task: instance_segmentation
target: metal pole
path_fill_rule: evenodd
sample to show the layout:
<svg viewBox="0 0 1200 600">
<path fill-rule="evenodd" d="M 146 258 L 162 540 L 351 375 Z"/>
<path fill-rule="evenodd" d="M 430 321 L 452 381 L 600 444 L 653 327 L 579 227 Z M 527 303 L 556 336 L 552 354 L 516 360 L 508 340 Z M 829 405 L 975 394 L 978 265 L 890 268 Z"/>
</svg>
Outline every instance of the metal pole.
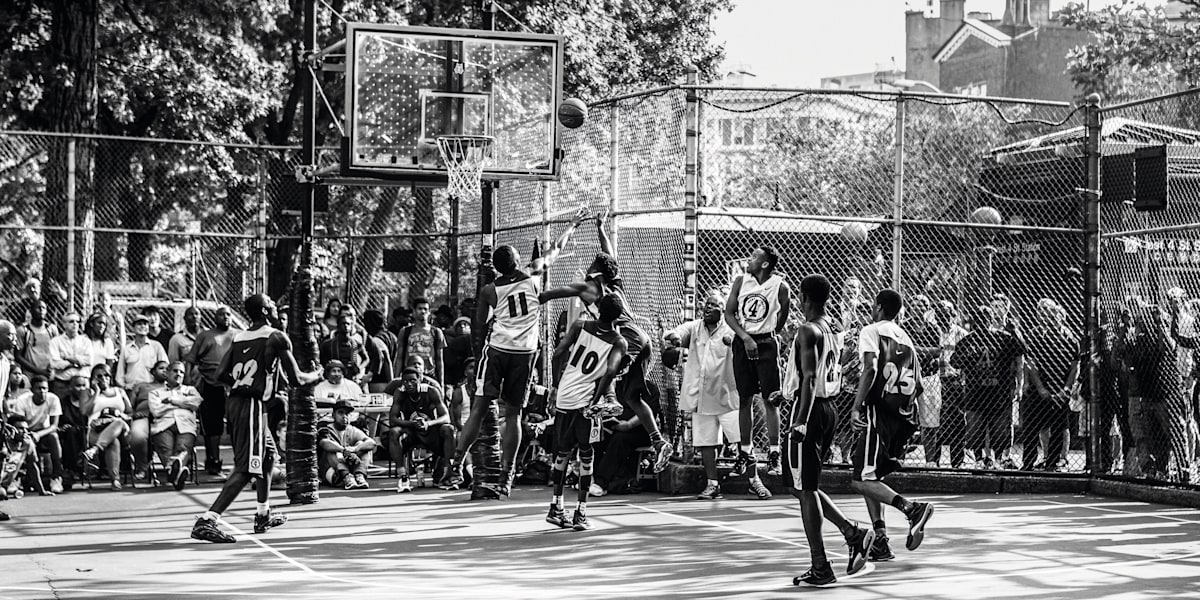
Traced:
<svg viewBox="0 0 1200 600">
<path fill-rule="evenodd" d="M 451 229 L 448 244 L 449 272 L 450 270 L 448 299 L 452 309 L 456 309 L 459 305 L 459 287 L 461 283 L 459 247 L 460 223 L 460 201 L 458 197 L 452 194 L 449 198 L 450 206 L 450 225 Z M 459 315 L 471 317 L 470 315 Z"/>
<path fill-rule="evenodd" d="M 67 185 L 66 189 L 67 201 L 67 247 L 66 282 L 69 310 L 78 310 L 76 303 L 76 269 L 77 265 L 75 232 L 76 222 L 76 187 L 77 183 L 76 162 L 76 141 L 73 137 L 67 140 Z"/>
<path fill-rule="evenodd" d="M 695 318 L 696 299 L 698 294 L 696 270 L 697 262 L 698 226 L 697 211 L 697 195 L 700 187 L 699 174 L 699 138 L 701 125 L 699 117 L 700 101 L 699 90 L 689 89 L 686 96 L 685 152 L 684 221 L 684 276 L 683 321 L 689 321 Z M 699 81 L 698 69 L 694 66 L 689 66 L 686 82 L 690 85 L 696 85 Z"/>
<path fill-rule="evenodd" d="M 1094 358 L 1100 356 L 1099 347 L 1100 247 L 1101 126 L 1100 95 L 1093 93 L 1086 98 L 1085 118 L 1086 136 L 1085 146 L 1086 168 L 1086 186 L 1083 192 L 1084 207 L 1083 222 L 1085 265 L 1083 314 L 1084 318 L 1083 380 L 1088 401 L 1092 427 L 1088 447 L 1088 456 L 1089 469 L 1093 474 L 1103 472 L 1105 465 L 1100 464 L 1102 457 L 1100 450 L 1104 426 L 1098 423 L 1100 412 L 1099 380 Z"/>
<path fill-rule="evenodd" d="M 906 102 L 902 90 L 898 96 L 896 104 L 895 134 L 896 140 L 895 159 L 893 221 L 892 240 L 892 289 L 901 293 L 901 275 L 903 238 L 904 174 Z"/>
<path fill-rule="evenodd" d="M 266 236 L 268 216 L 268 199 L 266 191 L 267 172 L 266 167 L 266 159 L 259 155 L 258 164 L 259 198 L 260 202 L 256 230 L 257 237 L 256 242 L 256 260 L 257 272 L 254 285 L 256 293 L 264 293 L 267 289 L 267 243 Z"/>
<path fill-rule="evenodd" d="M 620 128 L 620 104 L 615 104 L 611 107 L 610 128 L 610 158 L 609 165 L 611 194 L 609 200 L 609 208 L 611 239 L 614 250 L 619 253 L 619 226 L 617 216 L 619 210 L 620 184 L 619 156 L 620 146 L 619 138 Z"/>
</svg>

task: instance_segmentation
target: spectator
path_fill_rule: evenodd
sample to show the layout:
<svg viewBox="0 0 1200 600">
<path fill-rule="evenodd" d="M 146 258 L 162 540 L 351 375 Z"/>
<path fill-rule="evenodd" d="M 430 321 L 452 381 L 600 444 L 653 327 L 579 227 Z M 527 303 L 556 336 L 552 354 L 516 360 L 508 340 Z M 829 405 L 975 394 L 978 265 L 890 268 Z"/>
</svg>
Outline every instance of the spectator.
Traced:
<svg viewBox="0 0 1200 600">
<path fill-rule="evenodd" d="M 151 371 L 156 363 L 167 361 L 166 351 L 162 345 L 149 337 L 150 319 L 144 314 L 133 315 L 131 326 L 133 334 L 131 339 L 127 342 L 123 340 L 120 353 L 121 363 L 117 370 L 116 377 L 117 384 L 130 393 L 135 385 L 154 381 Z"/>
<path fill-rule="evenodd" d="M 394 366 L 394 359 L 397 348 L 397 338 L 396 333 L 392 331 L 392 320 L 385 317 L 381 311 L 375 311 L 385 321 L 384 326 L 377 333 L 373 334 L 380 338 L 386 345 L 389 355 L 392 359 L 393 363 L 388 366 Z M 364 324 L 365 326 L 366 313 L 364 313 Z M 369 333 L 371 328 L 364 327 Z M 393 377 L 395 373 L 393 368 Z"/>
<path fill-rule="evenodd" d="M 82 372 L 91 374 L 95 366 L 103 364 L 111 368 L 116 362 L 116 352 L 114 342 L 108 337 L 109 323 L 108 317 L 104 314 L 97 312 L 89 316 L 84 326 L 85 342 L 85 358 L 82 362 L 81 368 Z"/>
<path fill-rule="evenodd" d="M 439 382 L 444 384 L 443 352 L 445 347 L 445 339 L 440 330 L 429 324 L 429 301 L 422 296 L 412 301 L 413 324 L 402 330 L 399 336 L 396 365 L 407 365 L 410 356 L 420 357 L 424 363 L 424 372 Z"/>
<path fill-rule="evenodd" d="M 951 360 L 958 345 L 969 332 L 958 324 L 958 315 L 954 304 L 943 299 L 937 303 L 934 309 L 934 326 L 938 333 L 941 351 L 938 358 L 939 389 L 941 396 L 940 424 L 936 433 L 939 443 L 948 445 L 950 453 L 950 465 L 954 468 L 960 468 L 965 458 L 965 439 L 966 427 L 963 411 L 965 391 L 963 378 L 959 370 L 951 365 Z M 940 455 L 940 445 L 936 452 Z"/>
<path fill-rule="evenodd" d="M 446 332 L 452 325 L 455 319 L 454 311 L 448 304 L 442 304 L 434 311 L 432 321 L 433 326 Z"/>
<path fill-rule="evenodd" d="M 195 444 L 197 429 L 197 411 L 204 400 L 195 387 L 183 383 L 187 368 L 181 361 L 173 361 L 165 369 L 166 379 L 164 385 L 149 391 L 149 410 L 153 416 L 151 432 L 153 444 L 161 464 L 170 468 L 169 479 L 176 490 L 181 490 L 190 476 L 191 454 Z"/>
<path fill-rule="evenodd" d="M 397 336 L 407 327 L 412 324 L 412 313 L 411 309 L 402 306 L 393 309 L 391 317 L 391 323 L 389 327 L 390 331 Z M 393 356 L 399 351 L 398 338 L 397 343 L 393 350 Z"/>
<path fill-rule="evenodd" d="M 27 324 L 33 309 L 33 305 L 40 301 L 41 289 L 41 282 L 35 277 L 30 277 L 25 283 L 23 287 L 23 294 L 21 297 L 9 304 L 4 314 L 5 319 L 18 326 Z"/>
<path fill-rule="evenodd" d="M 122 447 L 125 437 L 129 430 L 129 424 L 132 408 L 124 390 L 112 385 L 112 376 L 108 366 L 99 364 L 92 369 L 93 406 L 88 423 L 87 442 L 89 446 L 81 455 L 88 479 L 93 478 L 99 469 L 98 458 L 103 452 L 112 490 L 117 491 L 123 489 L 120 480 L 120 470 Z"/>
<path fill-rule="evenodd" d="M 1146 428 L 1145 448 L 1151 460 L 1139 468 L 1151 478 L 1186 482 L 1190 479 L 1187 434 L 1187 421 L 1188 413 L 1177 356 L 1179 348 L 1171 337 L 1170 323 L 1176 319 L 1162 313 L 1157 307 L 1138 300 L 1133 307 L 1133 325 L 1128 350 L 1137 392 L 1141 399 L 1141 410 Z"/>
<path fill-rule="evenodd" d="M 446 396 L 452 398 L 456 395 L 461 395 L 461 389 L 465 382 L 465 371 L 467 362 L 473 360 L 474 354 L 471 322 L 470 318 L 464 316 L 454 320 L 450 328 L 445 335 L 445 346 L 442 353 L 444 369 Z"/>
<path fill-rule="evenodd" d="M 149 320 L 149 329 L 148 334 L 150 339 L 157 341 L 164 350 L 168 350 L 171 340 L 175 334 L 172 328 L 174 324 L 173 316 L 165 315 L 160 311 L 153 308 L 149 308 L 144 313 Z M 165 318 L 168 322 L 163 324 Z"/>
<path fill-rule="evenodd" d="M 80 459 L 81 454 L 87 447 L 88 422 L 93 404 L 91 387 L 89 378 L 83 375 L 76 375 L 72 379 L 64 396 L 60 397 L 62 412 L 59 422 L 59 434 L 64 464 L 64 476 L 71 483 L 82 478 L 83 471 Z"/>
<path fill-rule="evenodd" d="M 29 388 L 29 379 L 24 374 L 20 365 L 9 362 L 9 376 L 7 381 L 6 394 L 0 405 L 0 414 L 6 416 L 12 413 L 14 404 L 17 397 L 26 392 Z M 4 356 L 1 352 L 0 356 Z"/>
<path fill-rule="evenodd" d="M 47 304 L 42 299 L 28 303 L 29 318 L 26 324 L 18 328 L 18 343 L 14 353 L 16 361 L 29 376 L 40 375 L 48 380 L 51 375 L 51 364 L 50 343 L 53 338 L 59 334 L 57 327 L 46 320 Z"/>
<path fill-rule="evenodd" d="M 58 434 L 60 418 L 63 414 L 60 399 L 48 391 L 48 381 L 44 375 L 36 374 L 30 378 L 30 390 L 17 397 L 14 403 L 14 414 L 23 415 L 26 420 L 25 424 L 38 451 L 48 454 L 51 461 L 50 490 L 56 494 L 63 492 L 63 481 L 62 448 Z"/>
<path fill-rule="evenodd" d="M 168 362 L 184 362 L 186 371 L 185 382 L 194 386 L 199 386 L 199 380 L 194 366 L 186 363 L 186 359 L 189 355 L 198 335 L 201 331 L 199 310 L 194 306 L 186 309 L 184 313 L 184 328 L 172 336 L 167 347 Z"/>
<path fill-rule="evenodd" d="M 679 402 L 680 413 L 691 413 L 693 446 L 699 448 L 708 484 L 697 499 L 710 500 L 722 498 L 716 462 L 717 452 L 722 445 L 722 431 L 728 443 L 740 443 L 739 412 L 739 400 L 734 382 L 732 361 L 730 356 L 733 333 L 721 316 L 725 300 L 719 293 L 711 293 L 704 303 L 702 318 L 684 323 L 664 335 L 664 342 L 676 347 L 686 347 L 688 358 L 683 367 L 683 380 Z M 621 421 L 611 427 L 618 432 L 630 431 Z"/>
<path fill-rule="evenodd" d="M 1023 454 L 1022 468 L 1029 471 L 1037 467 L 1038 434 L 1048 434 L 1044 449 L 1044 469 L 1051 470 L 1067 466 L 1064 451 L 1069 447 L 1069 403 L 1077 380 L 1079 341 L 1065 326 L 1065 310 L 1052 299 L 1044 298 L 1037 302 L 1037 321 L 1028 338 L 1028 357 L 1025 361 L 1026 383 L 1020 407 Z"/>
<path fill-rule="evenodd" d="M 639 418 L 628 406 L 623 406 L 624 412 L 617 417 L 606 420 L 603 424 L 604 431 L 607 435 L 597 447 L 597 458 L 592 484 L 589 488 L 589 494 L 599 496 L 607 495 L 610 491 L 617 494 L 638 493 L 640 489 L 636 479 L 636 474 L 639 455 L 636 448 L 652 446 L 650 436 L 642 425 Z M 643 400 L 657 418 L 661 418 L 660 391 L 653 381 L 647 381 L 642 391 Z"/>
<path fill-rule="evenodd" d="M 80 375 L 88 377 L 89 343 L 87 337 L 79 334 L 81 316 L 74 311 L 64 314 L 61 320 L 62 332 L 50 340 L 49 348 L 51 373 L 50 378 L 50 391 L 62 398 L 70 386 L 73 378 Z"/>
<path fill-rule="evenodd" d="M 218 372 L 222 359 L 228 353 L 235 335 L 240 331 L 230 326 L 231 308 L 222 304 L 215 312 L 214 328 L 199 332 L 185 360 L 197 373 L 197 387 L 203 399 L 199 410 L 200 430 L 204 435 L 205 468 L 210 475 L 221 476 L 223 464 L 220 458 L 220 440 L 225 431 L 225 406 L 227 395 L 226 387 L 218 380 Z"/>
<path fill-rule="evenodd" d="M 1127 393 L 1128 369 L 1123 359 L 1123 352 L 1125 329 L 1124 318 L 1114 321 L 1110 306 L 1102 303 L 1100 313 L 1100 324 L 1099 355 L 1095 359 L 1100 388 L 1099 418 L 1095 434 L 1100 435 L 1100 469 L 1104 474 L 1118 469 L 1121 457 L 1126 449 L 1132 449 L 1135 442 L 1130 426 L 1128 397 Z M 1119 435 L 1108 435 L 1115 420 Z"/>
<path fill-rule="evenodd" d="M 0 466 L 0 501 L 9 497 L 20 498 L 23 494 L 20 469 L 24 467 L 27 478 L 42 496 L 55 495 L 53 491 L 47 491 L 44 487 L 36 448 L 37 444 L 35 437 L 29 429 L 26 417 L 18 412 L 7 416 L 2 436 L 4 448 L 3 462 Z"/>
<path fill-rule="evenodd" d="M 939 332 L 935 324 L 936 316 L 931 311 L 931 303 L 928 297 L 922 294 L 917 294 L 910 298 L 904 312 L 907 316 L 901 327 L 909 334 L 920 363 L 921 383 L 924 392 L 917 398 L 917 402 L 921 441 L 924 448 L 924 456 L 927 466 L 936 468 L 939 464 L 941 453 L 941 441 L 938 436 L 941 423 L 942 401 L 941 380 L 938 367 L 939 359 L 942 351 Z"/>
<path fill-rule="evenodd" d="M 369 488 L 366 476 L 371 457 L 376 447 L 376 442 L 362 430 L 349 423 L 349 416 L 354 410 L 354 406 L 349 400 L 339 399 L 334 405 L 332 423 L 322 428 L 318 434 L 318 445 L 321 451 L 321 461 L 320 470 L 324 475 L 324 481 L 334 486 L 343 485 L 346 490 Z"/>
<path fill-rule="evenodd" d="M 129 389 L 127 394 L 130 398 L 133 408 L 128 441 L 134 460 L 134 479 L 146 479 L 149 462 L 152 431 L 151 422 L 152 411 L 150 407 L 150 395 L 152 391 L 163 388 L 166 382 L 168 362 L 163 360 L 155 363 L 151 371 L 152 381 L 136 384 Z"/>
<path fill-rule="evenodd" d="M 439 457 L 439 462 L 444 464 L 455 453 L 456 443 L 454 429 L 450 424 L 449 412 L 443 400 L 440 386 L 423 382 L 424 377 L 419 368 L 409 367 L 402 372 L 402 385 L 395 392 L 389 416 L 389 449 L 392 460 L 397 466 L 398 477 L 397 492 L 402 493 L 413 491 L 408 475 L 410 467 L 408 461 L 411 450 L 418 447 L 424 448 Z"/>
<path fill-rule="evenodd" d="M 384 318 L 382 312 L 370 310 L 364 313 L 363 318 L 366 334 L 365 347 L 368 358 L 365 382 L 370 393 L 381 392 L 393 380 L 393 358 L 389 343 L 384 334 L 389 334 L 384 327 Z"/>
<path fill-rule="evenodd" d="M 330 337 L 337 329 L 338 318 L 341 313 L 342 305 L 341 301 L 335 297 L 331 297 L 327 302 L 327 304 L 319 322 L 322 331 L 319 339 L 324 340 Z"/>
<path fill-rule="evenodd" d="M 964 417 L 967 429 L 967 448 L 991 450 L 982 459 L 984 468 L 991 469 L 1000 468 L 1011 469 L 1017 465 L 1006 454 L 1011 445 L 1012 409 L 1026 346 L 1015 333 L 1014 321 L 1008 320 L 1006 312 L 998 312 L 989 306 L 980 306 L 976 312 L 971 333 L 962 339 L 951 359 L 951 365 L 963 371 L 965 380 Z"/>
<path fill-rule="evenodd" d="M 363 376 L 363 366 L 369 363 L 363 339 L 353 332 L 355 327 L 352 313 L 344 312 L 336 317 L 336 329 L 331 337 L 320 344 L 320 363 L 326 364 L 335 359 L 343 364 L 343 370 L 346 378 L 357 381 Z"/>
<path fill-rule="evenodd" d="M 335 359 L 327 362 L 324 371 L 324 380 L 317 384 L 314 390 L 314 396 L 319 406 L 332 406 L 339 400 L 344 400 L 356 402 L 362 398 L 362 391 L 360 386 L 345 378 L 345 365 L 339 360 Z"/>
</svg>

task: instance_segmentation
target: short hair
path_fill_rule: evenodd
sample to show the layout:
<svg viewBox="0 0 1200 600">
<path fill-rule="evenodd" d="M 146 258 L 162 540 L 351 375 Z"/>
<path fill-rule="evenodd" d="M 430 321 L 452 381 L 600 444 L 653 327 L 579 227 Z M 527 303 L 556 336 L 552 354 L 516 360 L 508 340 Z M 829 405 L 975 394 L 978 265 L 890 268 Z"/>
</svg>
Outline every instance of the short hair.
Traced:
<svg viewBox="0 0 1200 600">
<path fill-rule="evenodd" d="M 894 319 L 900 312 L 903 307 L 903 303 L 901 295 L 893 289 L 884 288 L 878 293 L 875 301 L 883 310 L 884 319 Z"/>
<path fill-rule="evenodd" d="M 510 274 L 517 270 L 517 250 L 510 245 L 501 245 L 494 250 L 492 256 L 492 262 L 497 271 L 504 275 Z"/>
<path fill-rule="evenodd" d="M 619 268 L 615 259 L 607 253 L 601 252 L 596 255 L 588 269 L 588 274 L 599 274 L 605 277 L 607 281 L 611 282 L 619 277 Z"/>
<path fill-rule="evenodd" d="M 817 273 L 805 276 L 799 285 L 802 296 L 815 305 L 823 307 L 827 302 L 830 295 L 831 285 L 828 279 L 823 274 Z"/>
<path fill-rule="evenodd" d="M 46 376 L 39 374 L 34 374 L 30 376 L 30 387 L 39 383 L 48 383 L 48 379 Z"/>
<path fill-rule="evenodd" d="M 429 305 L 430 303 L 426 297 L 420 296 L 413 299 L 409 304 L 414 308 L 421 304 Z"/>
<path fill-rule="evenodd" d="M 170 362 L 166 360 L 157 360 L 153 365 L 152 369 L 156 369 L 160 366 L 158 365 L 163 365 L 164 367 L 168 367 L 170 366 Z"/>
<path fill-rule="evenodd" d="M 177 365 L 184 367 L 186 372 L 186 366 L 184 362 L 180 360 L 173 360 L 168 362 L 167 366 L 169 370 L 170 369 Z"/>
<path fill-rule="evenodd" d="M 402 377 L 406 375 L 415 375 L 420 382 L 422 374 L 421 370 L 415 367 L 410 366 L 403 369 L 402 373 Z"/>
<path fill-rule="evenodd" d="M 624 310 L 624 305 L 620 296 L 614 293 L 609 293 L 602 297 L 597 304 L 599 311 L 599 316 L 602 321 L 609 322 L 614 321 L 620 317 Z"/>
<path fill-rule="evenodd" d="M 385 321 L 383 314 L 377 310 L 367 310 L 362 314 L 363 323 L 366 329 L 373 331 L 383 328 Z"/>
<path fill-rule="evenodd" d="M 773 270 L 778 266 L 779 254 L 777 250 L 772 245 L 760 245 L 759 249 L 763 252 L 764 258 L 770 265 L 769 269 Z"/>
<path fill-rule="evenodd" d="M 251 295 L 246 298 L 244 302 L 244 307 L 247 315 L 252 320 L 261 316 L 269 300 L 266 295 L 260 293 Z"/>
</svg>

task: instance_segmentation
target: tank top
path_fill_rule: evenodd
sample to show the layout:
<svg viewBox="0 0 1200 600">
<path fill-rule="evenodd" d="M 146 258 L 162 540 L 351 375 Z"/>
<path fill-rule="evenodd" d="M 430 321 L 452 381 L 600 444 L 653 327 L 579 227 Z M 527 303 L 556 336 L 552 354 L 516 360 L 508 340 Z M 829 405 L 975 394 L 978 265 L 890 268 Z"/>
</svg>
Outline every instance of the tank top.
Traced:
<svg viewBox="0 0 1200 600">
<path fill-rule="evenodd" d="M 839 361 L 843 346 L 844 333 L 834 331 L 827 316 L 823 316 L 817 320 L 813 324 L 823 336 L 816 348 L 816 370 L 815 377 L 814 398 L 832 398 L 837 396 L 842 388 L 842 378 Z"/>
<path fill-rule="evenodd" d="M 741 284 L 738 297 L 738 318 L 744 330 L 751 335 L 769 334 L 775 331 L 780 310 L 779 301 L 779 287 L 784 279 L 778 275 L 772 275 L 765 281 L 760 284 L 753 276 L 746 274 L 741 276 Z"/>
<path fill-rule="evenodd" d="M 601 331 L 599 321 L 588 321 L 583 324 L 578 337 L 571 346 L 559 385 L 556 406 L 563 410 L 579 409 L 587 406 L 595 392 L 596 386 L 606 373 L 609 357 L 620 334 L 616 329 Z"/>
<path fill-rule="evenodd" d="M 266 325 L 259 328 L 236 332 L 230 347 L 232 384 L 229 395 L 247 398 L 268 399 L 272 396 L 275 380 L 274 375 L 278 361 L 277 357 L 268 358 L 268 342 L 270 337 L 276 330 Z"/>
<path fill-rule="evenodd" d="M 511 278 L 500 278 L 495 284 L 497 299 L 488 343 L 490 347 L 514 353 L 531 353 L 537 350 L 540 339 L 540 320 L 538 295 L 541 291 L 540 278 L 532 277 L 518 270 Z"/>
<path fill-rule="evenodd" d="M 868 395 L 867 404 L 882 403 L 895 409 L 901 417 L 916 423 L 915 400 L 922 390 L 920 368 L 914 345 L 906 332 L 894 321 L 879 321 L 862 328 L 859 339 L 859 353 L 876 352 L 876 375 Z"/>
</svg>

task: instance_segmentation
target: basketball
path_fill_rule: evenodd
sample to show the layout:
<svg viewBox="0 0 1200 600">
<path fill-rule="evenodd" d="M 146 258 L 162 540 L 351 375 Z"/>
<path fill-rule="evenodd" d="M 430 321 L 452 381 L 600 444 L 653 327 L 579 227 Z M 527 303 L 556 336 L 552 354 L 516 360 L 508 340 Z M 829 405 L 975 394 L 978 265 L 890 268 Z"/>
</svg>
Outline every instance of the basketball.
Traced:
<svg viewBox="0 0 1200 600">
<path fill-rule="evenodd" d="M 585 121 L 587 117 L 588 111 L 587 105 L 581 100 L 574 98 L 570 98 L 563 101 L 558 108 L 558 117 L 559 121 L 564 127 L 572 129 L 580 127 Z"/>
<path fill-rule="evenodd" d="M 849 240 L 856 241 L 864 241 L 868 239 L 869 232 L 864 224 L 859 222 L 848 222 L 842 226 L 841 232 L 842 236 Z"/>
<path fill-rule="evenodd" d="M 970 216 L 970 222 L 978 224 L 982 224 L 997 225 L 1001 224 L 1002 220 L 1000 213 L 994 208 L 985 206 L 975 209 Z"/>
</svg>

